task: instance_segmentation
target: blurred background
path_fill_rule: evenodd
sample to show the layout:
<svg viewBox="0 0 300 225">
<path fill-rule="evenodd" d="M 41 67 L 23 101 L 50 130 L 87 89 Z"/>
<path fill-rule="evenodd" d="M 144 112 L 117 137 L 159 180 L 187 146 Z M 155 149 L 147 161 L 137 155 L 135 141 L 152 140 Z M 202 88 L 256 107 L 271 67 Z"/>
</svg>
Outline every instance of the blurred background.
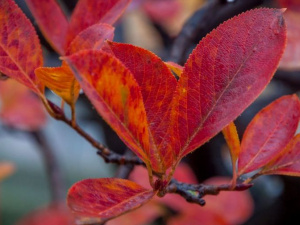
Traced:
<svg viewBox="0 0 300 225">
<path fill-rule="evenodd" d="M 0 219 L 2 225 L 12 225 L 32 211 L 51 202 L 52 191 L 44 158 L 48 148 L 55 159 L 59 170 L 59 177 L 62 181 L 61 186 L 65 196 L 69 187 L 77 181 L 88 178 L 113 177 L 119 169 L 113 164 L 107 164 L 96 154 L 96 150 L 75 132 L 64 124 L 53 119 L 48 116 L 45 125 L 37 131 L 27 132 L 7 125 L 4 121 L 0 123 L 0 160 L 11 162 L 15 165 L 15 172 L 0 183 Z M 224 21 L 237 14 L 255 7 L 281 7 L 278 1 L 248 0 L 224 1 L 186 0 L 133 0 L 131 4 L 120 20 L 115 24 L 116 28 L 114 41 L 129 43 L 145 48 L 154 52 L 165 61 L 174 61 L 183 65 L 190 52 L 203 37 L 214 28 Z M 296 224 L 292 221 L 299 221 L 300 201 L 300 178 L 279 176 L 263 176 L 255 181 L 255 185 L 250 190 L 255 206 L 253 214 L 244 224 L 269 225 Z M 262 94 L 236 121 L 236 125 L 241 138 L 247 125 L 257 112 L 272 101 L 283 95 L 298 93 L 300 85 L 300 38 L 300 27 L 295 25 L 293 45 L 294 52 L 283 61 L 270 84 Z M 185 158 L 184 161 L 189 164 L 200 183 L 213 176 L 231 176 L 231 165 L 230 158 L 223 136 L 219 134 L 209 142 Z M 80 126 L 100 142 L 117 152 L 122 153 L 126 152 L 126 147 L 98 115 L 84 95 L 82 94 L 76 104 L 77 119 Z M 58 56 L 42 36 L 31 14 L 23 0 L 15 1 L 33 23 L 37 31 L 42 44 L 46 66 L 61 66 Z M 67 14 L 71 13 L 76 4 L 77 0 L 60 0 L 59 2 Z M 48 90 L 47 95 L 51 101 L 59 105 L 61 100 Z M 153 224 L 164 224 L 158 218 Z"/>
</svg>

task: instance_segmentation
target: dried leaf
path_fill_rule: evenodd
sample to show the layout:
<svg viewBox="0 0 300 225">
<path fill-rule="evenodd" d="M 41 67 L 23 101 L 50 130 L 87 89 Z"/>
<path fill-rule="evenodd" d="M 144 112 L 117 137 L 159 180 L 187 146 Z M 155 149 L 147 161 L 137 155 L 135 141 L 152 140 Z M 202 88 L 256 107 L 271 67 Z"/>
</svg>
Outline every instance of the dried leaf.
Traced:
<svg viewBox="0 0 300 225">
<path fill-rule="evenodd" d="M 8 126 L 23 130 L 32 131 L 41 129 L 46 123 L 47 119 L 46 113 L 43 105 L 39 98 L 29 89 L 23 85 L 12 79 L 5 81 L 0 81 L 0 99 L 1 103 L 0 112 L 0 118 L 2 122 Z"/>
<path fill-rule="evenodd" d="M 102 23 L 113 24 L 121 15 L 129 3 L 131 1 L 129 0 L 79 0 L 74 10 L 70 20 L 70 25 L 67 36 L 67 46 L 76 36 L 78 34 L 85 29 L 97 23 Z"/>
<path fill-rule="evenodd" d="M 80 90 L 80 86 L 68 65 L 64 62 L 63 62 L 61 67 L 52 68 L 48 67 L 41 67 L 36 69 L 35 72 L 36 76 L 42 81 L 44 85 L 50 89 L 56 94 L 61 97 L 64 101 L 71 105 L 75 104 L 79 95 Z"/>
<path fill-rule="evenodd" d="M 131 72 L 137 81 L 138 85 L 140 86 L 148 121 L 150 130 L 151 138 L 150 158 L 152 169 L 158 172 L 164 173 L 172 164 L 173 160 L 173 156 L 172 149 L 165 146 L 168 143 L 164 142 L 164 137 L 169 125 L 169 119 L 171 111 L 170 105 L 177 82 L 171 72 L 161 59 L 152 53 L 144 49 L 131 45 L 112 42 L 108 42 L 110 48 L 116 57 L 121 60 L 124 64 Z"/>
<path fill-rule="evenodd" d="M 266 165 L 260 173 L 263 174 L 276 174 L 294 176 L 300 176 L 300 134 L 297 134 L 289 143 L 271 162 Z"/>
<path fill-rule="evenodd" d="M 56 0 L 26 0 L 26 3 L 34 17 L 42 32 L 44 36 L 54 49 L 61 55 L 65 55 L 65 40 L 68 28 L 68 21 L 64 13 L 60 7 Z"/>
<path fill-rule="evenodd" d="M 246 173 L 256 170 L 265 165 L 285 147 L 295 134 L 298 125 L 300 114 L 300 103 L 298 97 L 295 95 L 287 95 L 289 96 L 284 96 L 276 100 L 260 111 L 250 123 L 244 133 L 241 145 L 241 150 L 238 162 L 238 172 L 240 175 Z"/>
<path fill-rule="evenodd" d="M 151 199 L 156 194 L 152 190 L 148 190 L 133 182 L 132 181 L 114 178 L 104 178 L 100 179 L 88 179 L 78 182 L 71 187 L 68 193 L 67 201 L 69 206 L 80 222 L 80 224 L 84 224 L 104 222 L 107 220 L 139 207 Z"/>
<path fill-rule="evenodd" d="M 69 65 L 72 65 L 72 69 L 83 90 L 98 112 L 104 119 L 116 132 L 128 147 L 138 155 L 145 163 L 149 165 L 149 138 L 148 123 L 141 93 L 138 84 L 129 70 L 125 68 L 121 62 L 111 55 L 101 51 L 91 50 L 86 51 L 82 51 L 65 58 Z"/>
<path fill-rule="evenodd" d="M 1 58 L 0 65 L 0 71 L 6 75 L 15 79 L 35 92 L 40 94 L 43 90 L 42 85 L 40 85 L 34 73 L 35 68 L 42 66 L 43 62 L 41 47 L 35 31 L 32 25 L 21 10 L 13 0 L 0 0 L 0 54 Z"/>
<path fill-rule="evenodd" d="M 245 110 L 257 97 L 267 85 L 276 70 L 284 49 L 286 40 L 286 32 L 281 10 L 273 9 L 255 9 L 239 15 L 225 22 L 205 37 L 194 50 L 185 64 L 183 72 L 179 80 L 173 103 L 174 106 L 168 141 L 171 142 L 174 150 L 179 159 L 199 147 L 219 132 Z"/>
</svg>

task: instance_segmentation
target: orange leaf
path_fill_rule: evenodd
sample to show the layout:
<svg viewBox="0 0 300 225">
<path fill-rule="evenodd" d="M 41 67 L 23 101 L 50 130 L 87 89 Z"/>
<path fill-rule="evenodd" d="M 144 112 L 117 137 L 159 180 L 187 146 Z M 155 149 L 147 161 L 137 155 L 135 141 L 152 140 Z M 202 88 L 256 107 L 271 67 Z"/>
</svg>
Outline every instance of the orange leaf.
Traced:
<svg viewBox="0 0 300 225">
<path fill-rule="evenodd" d="M 138 155 L 145 163 L 149 165 L 149 135 L 147 119 L 142 97 L 138 84 L 129 70 L 126 69 L 121 62 L 111 55 L 108 54 L 101 51 L 91 50 L 86 51 L 82 51 L 65 58 L 68 63 L 72 65 L 72 69 L 83 90 L 98 112 L 104 119 L 116 132 L 128 147 Z"/>
<path fill-rule="evenodd" d="M 75 36 L 85 29 L 97 23 L 102 23 L 113 24 L 120 16 L 123 12 L 129 3 L 131 1 L 129 0 L 79 0 L 74 10 L 70 20 L 70 25 L 67 36 L 66 46 L 68 46 L 71 41 L 75 38 Z"/>
<path fill-rule="evenodd" d="M 248 126 L 244 133 L 241 145 L 241 150 L 238 162 L 238 169 L 239 175 L 253 171 L 267 164 L 271 160 L 285 147 L 295 134 L 298 125 L 300 114 L 300 103 L 298 97 L 295 95 L 287 95 L 289 96 L 284 96 L 276 100 L 260 111 L 253 119 Z"/>
<path fill-rule="evenodd" d="M 205 37 L 193 51 L 185 65 L 176 90 L 173 105 L 174 106 L 168 141 L 172 144 L 174 150 L 179 159 L 202 145 L 219 132 L 245 110 L 258 96 L 270 81 L 273 75 L 276 70 L 284 49 L 286 40 L 286 32 L 281 10 L 273 9 L 255 9 L 239 15 L 225 22 Z"/>
<path fill-rule="evenodd" d="M 32 131 L 37 130 L 41 128 L 46 124 L 47 118 L 46 113 L 41 101 L 37 97 L 33 92 L 23 85 L 14 80 L 10 79 L 5 81 L 0 81 L 0 99 L 1 103 L 0 112 L 0 118 L 4 124 L 19 129 Z"/>
<path fill-rule="evenodd" d="M 165 63 L 169 68 L 170 69 L 179 77 L 181 77 L 182 72 L 183 68 L 183 67 L 178 64 L 177 64 L 173 62 L 165 62 Z"/>
<path fill-rule="evenodd" d="M 263 174 L 276 174 L 294 176 L 300 176 L 300 134 L 297 134 L 289 143 L 271 162 L 266 165 L 260 173 Z"/>
<path fill-rule="evenodd" d="M 27 4 L 42 32 L 45 37 L 51 45 L 60 55 L 64 55 L 65 51 L 64 47 L 65 43 L 66 34 L 68 29 L 68 21 L 65 15 L 58 4 L 56 0 L 26 0 L 26 4 Z"/>
<path fill-rule="evenodd" d="M 67 55 L 70 55 L 77 52 L 81 50 L 95 49 L 97 50 L 101 49 L 103 45 L 105 40 L 112 40 L 114 35 L 114 29 L 111 25 L 107 24 L 98 23 L 87 28 L 78 34 L 73 40 L 70 44 L 67 51 Z"/>
<path fill-rule="evenodd" d="M 64 62 L 63 62 L 61 67 L 52 68 L 46 67 L 41 67 L 36 69 L 35 72 L 36 75 L 43 83 L 46 86 L 59 96 L 66 102 L 70 105 L 74 105 L 79 95 L 80 90 L 80 86 L 68 65 Z"/>
<path fill-rule="evenodd" d="M 41 94 L 43 90 L 34 73 L 35 68 L 42 66 L 43 63 L 41 47 L 35 31 L 32 25 L 18 6 L 11 0 L 0 0 L 0 55 L 1 59 L 0 64 L 0 71 L 6 75 L 11 77 L 28 87 L 35 92 Z"/>
<path fill-rule="evenodd" d="M 153 171 L 164 173 L 172 164 L 173 160 L 173 151 L 164 140 L 165 133 L 167 132 L 171 110 L 170 105 L 177 82 L 171 72 L 161 59 L 152 53 L 144 49 L 128 44 L 124 44 L 112 42 L 108 42 L 110 48 L 115 56 L 123 62 L 126 67 L 130 70 L 141 89 L 142 94 L 150 130 L 151 138 L 150 159 Z"/>
<path fill-rule="evenodd" d="M 81 223 L 100 223 L 120 215 L 126 212 L 137 208 L 151 199 L 156 194 L 152 190 L 148 190 L 133 182 L 132 181 L 114 178 L 102 178 L 100 179 L 88 179 L 78 182 L 71 187 L 68 193 L 67 201 L 70 208 Z"/>
<path fill-rule="evenodd" d="M 225 127 L 222 131 L 225 139 L 228 145 L 230 151 L 233 167 L 234 169 L 235 167 L 236 161 L 239 155 L 240 151 L 240 142 L 236 127 L 233 121 L 230 124 Z"/>
</svg>

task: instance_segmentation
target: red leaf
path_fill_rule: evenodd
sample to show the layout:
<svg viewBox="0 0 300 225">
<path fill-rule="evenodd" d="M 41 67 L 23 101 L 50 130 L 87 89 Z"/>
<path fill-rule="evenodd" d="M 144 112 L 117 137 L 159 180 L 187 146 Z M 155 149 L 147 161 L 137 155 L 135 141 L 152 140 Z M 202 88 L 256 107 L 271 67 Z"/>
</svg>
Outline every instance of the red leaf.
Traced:
<svg viewBox="0 0 300 225">
<path fill-rule="evenodd" d="M 39 98 L 26 87 L 14 80 L 10 79 L 6 81 L 0 81 L 0 99 L 1 103 L 0 112 L 0 118 L 4 124 L 19 129 L 30 131 L 41 129 L 46 123 L 47 119 L 46 113 L 43 105 Z"/>
<path fill-rule="evenodd" d="M 205 37 L 193 51 L 185 65 L 175 93 L 172 126 L 170 126 L 169 141 L 172 142 L 173 148 L 179 159 L 203 144 L 219 132 L 239 115 L 253 102 L 266 86 L 272 77 L 277 67 L 285 45 L 286 39 L 286 35 L 284 21 L 282 15 L 282 10 L 272 9 L 256 9 L 244 13 L 225 22 Z"/>
<path fill-rule="evenodd" d="M 165 62 L 165 63 L 169 68 L 174 73 L 179 77 L 181 77 L 182 71 L 183 71 L 183 67 L 178 64 L 177 64 L 173 62 L 169 61 L 170 62 Z"/>
<path fill-rule="evenodd" d="M 114 178 L 104 178 L 100 179 L 88 179 L 78 182 L 71 187 L 68 193 L 67 201 L 70 208 L 81 221 L 87 223 L 96 223 L 103 222 L 107 220 L 139 207 L 151 199 L 156 194 L 152 190 L 148 190 L 133 182 L 132 181 Z"/>
<path fill-rule="evenodd" d="M 91 26 L 87 28 L 78 34 L 73 40 L 70 44 L 67 51 L 67 55 L 70 55 L 81 50 L 95 49 L 97 50 L 101 49 L 106 39 L 111 40 L 113 39 L 114 33 L 114 29 L 111 25 L 99 23 Z"/>
<path fill-rule="evenodd" d="M 300 13 L 300 5 L 299 0 L 278 0 L 279 4 L 280 2 L 281 7 L 289 8 L 288 9 L 288 10 L 292 10 L 299 11 Z"/>
<path fill-rule="evenodd" d="M 68 21 L 65 15 L 58 4 L 56 0 L 26 0 L 26 4 L 27 4 L 44 36 L 55 50 L 61 55 L 65 55 L 65 40 L 68 28 Z"/>
<path fill-rule="evenodd" d="M 75 65 L 72 69 L 82 88 L 98 112 L 105 120 L 117 133 L 129 148 L 133 151 L 147 164 L 149 164 L 149 138 L 147 118 L 143 103 L 142 95 L 138 85 L 132 74 L 125 68 L 121 62 L 111 55 L 108 54 L 101 51 L 90 50 L 86 51 L 82 51 L 66 58 L 67 62 L 71 65 Z"/>
<path fill-rule="evenodd" d="M 43 64 L 41 47 L 35 31 L 32 25 L 18 6 L 11 0 L 0 0 L 0 55 L 1 59 L 0 64 L 0 72 L 15 79 L 39 94 L 40 92 L 38 86 L 39 84 L 34 73 L 35 68 L 39 67 Z"/>
<path fill-rule="evenodd" d="M 243 136 L 241 146 L 241 150 L 238 162 L 238 171 L 239 175 L 256 170 L 265 165 L 287 145 L 294 135 L 298 125 L 300 114 L 300 103 L 298 97 L 295 95 L 290 95 L 288 96 L 283 96 L 270 104 L 259 112 L 249 124 Z"/>
<path fill-rule="evenodd" d="M 296 176 L 300 176 L 300 134 L 298 134 L 298 135 L 294 137 L 278 156 L 273 159 L 260 173 L 263 174 L 276 174 L 285 175 Z"/>
<path fill-rule="evenodd" d="M 75 8 L 70 20 L 70 25 L 67 37 L 67 47 L 72 40 L 73 40 L 75 36 L 88 27 L 97 23 L 105 23 L 112 24 L 118 19 L 125 9 L 130 1 L 131 0 L 79 0 Z"/>
<path fill-rule="evenodd" d="M 109 42 L 109 46 L 116 57 L 121 60 L 134 76 L 139 86 L 140 86 L 148 121 L 150 130 L 151 138 L 150 158 L 152 167 L 156 172 L 164 172 L 172 165 L 173 159 L 173 152 L 171 148 L 167 148 L 167 144 L 164 140 L 165 133 L 167 132 L 171 110 L 170 105 L 177 82 L 175 78 L 171 72 L 161 59 L 152 53 L 144 49 L 132 45 Z"/>
<path fill-rule="evenodd" d="M 73 216 L 66 206 L 64 201 L 64 203 L 53 203 L 49 205 L 46 207 L 38 209 L 34 211 L 27 215 L 15 224 L 16 225 L 42 225 L 40 224 L 47 225 L 74 225 L 75 223 Z"/>
</svg>

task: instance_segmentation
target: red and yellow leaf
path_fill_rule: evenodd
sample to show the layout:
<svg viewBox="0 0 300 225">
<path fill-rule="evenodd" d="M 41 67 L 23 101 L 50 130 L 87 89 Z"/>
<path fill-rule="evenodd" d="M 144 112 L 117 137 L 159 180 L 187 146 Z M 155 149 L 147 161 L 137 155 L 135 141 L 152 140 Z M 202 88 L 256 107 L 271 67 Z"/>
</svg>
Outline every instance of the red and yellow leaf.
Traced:
<svg viewBox="0 0 300 225">
<path fill-rule="evenodd" d="M 176 63 L 172 62 L 165 62 L 165 63 L 169 68 L 174 73 L 179 77 L 181 77 L 182 71 L 183 71 L 183 67 Z"/>
<path fill-rule="evenodd" d="M 100 179 L 87 179 L 74 184 L 69 190 L 67 199 L 68 205 L 77 218 L 83 223 L 100 223 L 125 213 L 126 212 L 137 208 L 152 199 L 155 193 L 151 190 L 146 189 L 137 184 L 132 181 L 114 178 L 102 178 Z"/>
<path fill-rule="evenodd" d="M 41 80 L 45 86 L 52 90 L 53 92 L 59 96 L 66 102 L 70 105 L 72 105 L 76 102 L 79 95 L 80 90 L 80 86 L 78 82 L 75 78 L 71 70 L 68 65 L 64 62 L 63 62 L 61 67 L 49 68 L 51 67 L 42 67 L 35 69 L 35 73 L 39 80 Z"/>
<path fill-rule="evenodd" d="M 4 124 L 19 129 L 30 131 L 38 130 L 42 128 L 46 124 L 47 118 L 45 110 L 43 105 L 40 99 L 29 89 L 23 85 L 13 79 L 9 79 L 5 81 L 0 81 L 0 118 Z"/>
<path fill-rule="evenodd" d="M 71 41 L 82 31 L 87 28 L 97 23 L 102 23 L 113 24 L 121 15 L 127 6 L 130 0 L 109 0 L 111 1 L 103 0 L 79 0 L 75 8 L 70 20 L 69 28 L 67 36 L 66 45 L 67 43 L 67 47 Z"/>
<path fill-rule="evenodd" d="M 205 37 L 193 51 L 186 63 L 178 84 L 173 103 L 174 107 L 169 135 L 169 140 L 172 144 L 174 150 L 179 159 L 197 148 L 206 142 L 220 131 L 246 109 L 259 95 L 269 82 L 276 70 L 284 49 L 286 40 L 286 30 L 282 14 L 283 10 L 271 9 L 255 9 L 239 15 L 225 22 Z"/>
<path fill-rule="evenodd" d="M 222 131 L 225 139 L 229 148 L 232 162 L 234 168 L 240 152 L 240 142 L 236 127 L 233 121 L 230 124 L 225 127 Z"/>
<path fill-rule="evenodd" d="M 21 10 L 13 0 L 0 0 L 0 72 L 15 79 L 37 93 L 43 92 L 42 86 L 39 83 L 33 71 L 38 67 L 42 66 L 43 62 L 42 53 L 38 37 L 32 25 Z"/>
<path fill-rule="evenodd" d="M 111 55 L 101 51 L 91 50 L 83 51 L 64 58 L 72 67 L 73 72 L 81 85 L 81 87 L 98 112 L 104 119 L 115 131 L 129 148 L 134 152 L 149 166 L 149 134 L 147 118 L 140 89 L 134 77 L 130 72 L 121 62 Z"/>
<path fill-rule="evenodd" d="M 67 209 L 66 204 L 65 202 L 61 203 L 57 202 L 59 203 L 52 203 L 49 205 L 45 207 L 37 209 L 19 220 L 15 225 L 42 225 L 40 224 L 47 225 L 73 225 L 75 224 L 75 220 L 72 214 L 68 208 Z"/>
<path fill-rule="evenodd" d="M 172 164 L 173 160 L 173 152 L 171 148 L 169 148 L 168 143 L 164 142 L 164 137 L 169 125 L 169 121 L 171 110 L 170 105 L 177 82 L 175 78 L 171 72 L 161 59 L 152 53 L 144 49 L 128 44 L 124 44 L 112 42 L 108 42 L 110 48 L 116 57 L 122 61 L 126 67 L 130 70 L 141 89 L 141 91 L 149 125 L 151 138 L 150 153 L 151 168 L 157 172 L 165 172 Z"/>
<path fill-rule="evenodd" d="M 68 29 L 68 21 L 65 15 L 56 0 L 26 0 L 26 4 L 27 4 L 36 21 L 44 36 L 53 48 L 61 55 L 65 55 L 65 42 L 66 36 Z"/>
<path fill-rule="evenodd" d="M 295 134 L 298 125 L 300 114 L 300 103 L 298 97 L 295 95 L 287 95 L 289 96 L 284 96 L 276 100 L 260 111 L 250 123 L 244 133 L 241 145 L 241 150 L 238 162 L 238 171 L 239 175 L 253 171 L 267 164 L 271 160 L 285 147 Z"/>
<path fill-rule="evenodd" d="M 95 49 L 97 50 L 101 49 L 103 45 L 105 40 L 112 40 L 114 36 L 114 28 L 110 25 L 108 24 L 98 23 L 87 28 L 78 34 L 73 40 L 70 44 L 67 51 L 67 55 L 70 55 L 77 52 L 81 50 Z"/>
<path fill-rule="evenodd" d="M 284 149 L 279 154 L 279 155 L 274 158 L 271 162 L 266 165 L 260 173 L 263 174 L 276 174 L 294 176 L 300 176 L 300 134 L 299 134 L 294 137 Z"/>
</svg>

